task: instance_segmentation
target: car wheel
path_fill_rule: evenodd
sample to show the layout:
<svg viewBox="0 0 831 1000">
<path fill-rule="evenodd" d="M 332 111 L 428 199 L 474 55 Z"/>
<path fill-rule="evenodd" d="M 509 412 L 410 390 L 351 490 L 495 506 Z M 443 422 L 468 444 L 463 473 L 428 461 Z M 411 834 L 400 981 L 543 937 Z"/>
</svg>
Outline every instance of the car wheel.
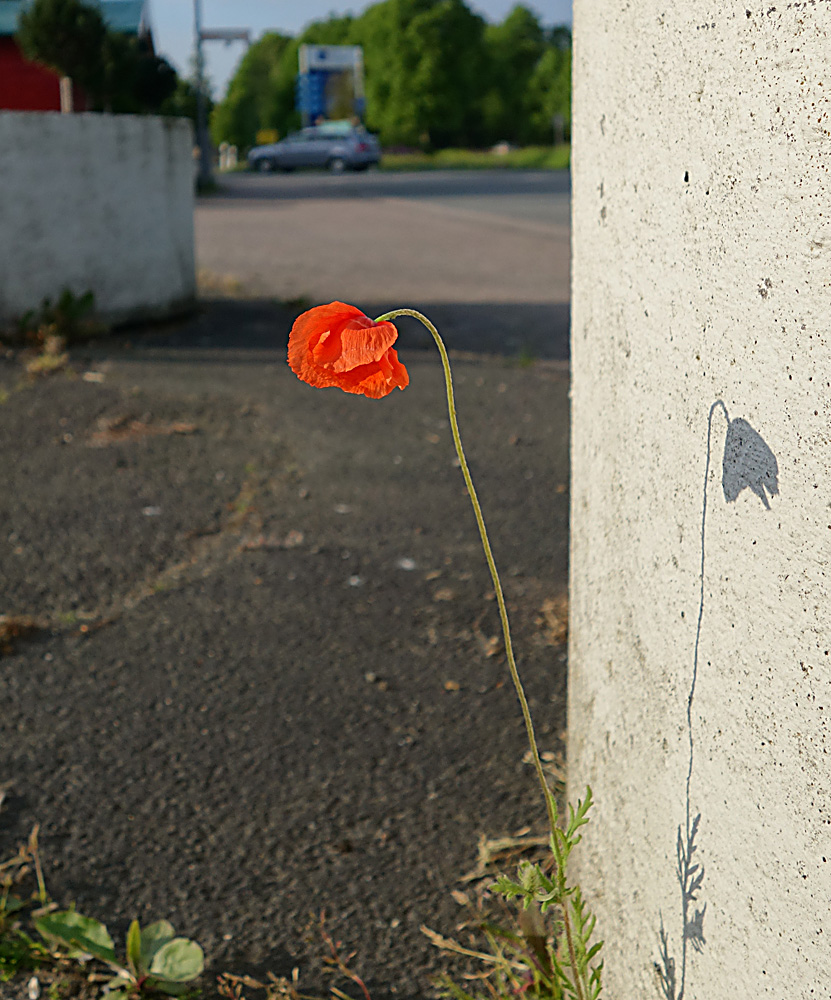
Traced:
<svg viewBox="0 0 831 1000">
<path fill-rule="evenodd" d="M 346 169 L 346 163 L 344 159 L 340 157 L 333 157 L 329 163 L 329 170 L 333 173 L 338 174 L 343 173 Z"/>
<path fill-rule="evenodd" d="M 264 157 L 257 160 L 257 168 L 259 172 L 264 173 L 271 172 L 273 168 L 273 165 L 271 161 Z"/>
</svg>

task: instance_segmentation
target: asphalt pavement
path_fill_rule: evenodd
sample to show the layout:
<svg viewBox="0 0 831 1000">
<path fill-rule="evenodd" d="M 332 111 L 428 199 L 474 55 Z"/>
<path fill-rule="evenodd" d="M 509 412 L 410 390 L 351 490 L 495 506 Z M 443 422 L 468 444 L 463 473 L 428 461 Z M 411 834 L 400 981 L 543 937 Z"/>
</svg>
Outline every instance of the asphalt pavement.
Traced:
<svg viewBox="0 0 831 1000">
<path fill-rule="evenodd" d="M 489 579 L 451 443 L 440 366 L 411 321 L 400 321 L 412 386 L 379 402 L 305 386 L 284 365 L 288 328 L 305 303 L 280 303 L 279 285 L 295 257 L 315 269 L 304 294 L 317 296 L 334 270 L 334 247 L 314 255 L 324 197 L 250 197 L 261 180 L 327 186 L 341 178 L 243 178 L 196 210 L 200 263 L 231 284 L 183 322 L 129 331 L 72 352 L 69 370 L 29 383 L 13 355 L 0 360 L 2 605 L 0 613 L 28 617 L 35 628 L 1 657 L 0 785 L 11 784 L 0 810 L 0 857 L 7 855 L 38 821 L 49 891 L 123 935 L 130 919 L 166 919 L 205 947 L 211 976 L 224 970 L 289 975 L 296 966 L 306 992 L 326 991 L 320 941 L 303 930 L 321 910 L 377 1000 L 434 996 L 429 976 L 450 964 L 420 933 L 422 923 L 452 935 L 463 913 L 460 878 L 476 865 L 478 838 L 544 828 L 545 816 L 525 754 L 524 729 L 507 675 Z M 521 355 L 492 311 L 540 307 L 535 344 L 550 330 L 552 276 L 534 254 L 557 243 L 521 218 L 500 219 L 484 195 L 464 219 L 418 198 L 365 198 L 361 224 L 349 224 L 352 196 L 333 205 L 329 225 L 335 250 L 357 240 L 331 299 L 360 277 L 361 307 L 452 305 L 459 324 L 450 331 L 462 434 L 505 582 L 518 656 L 543 746 L 555 768 L 563 753 L 568 490 L 568 368 L 556 350 Z M 463 228 L 470 240 L 465 264 L 436 260 L 423 297 L 398 304 L 401 258 L 363 252 L 382 238 L 392 213 L 404 216 L 423 242 L 407 242 L 411 263 L 435 241 L 456 253 Z M 488 273 L 510 239 L 518 272 L 542 276 L 518 294 L 509 275 L 471 301 L 477 274 Z M 273 255 L 263 271 L 245 248 L 252 230 Z M 437 287 L 453 266 L 459 279 L 453 301 Z M 217 257 L 212 233 L 222 229 L 225 252 Z"/>
<path fill-rule="evenodd" d="M 405 305 L 427 312 L 450 344 L 458 349 L 562 360 L 568 359 L 570 273 L 569 174 L 561 171 L 441 171 L 406 174 L 233 174 L 222 177 L 220 193 L 200 203 L 196 218 L 197 261 L 205 293 L 252 295 L 313 304 L 338 299 L 354 303 L 372 316 Z M 427 346 L 427 336 L 416 329 L 405 333 L 405 346 Z"/>
</svg>

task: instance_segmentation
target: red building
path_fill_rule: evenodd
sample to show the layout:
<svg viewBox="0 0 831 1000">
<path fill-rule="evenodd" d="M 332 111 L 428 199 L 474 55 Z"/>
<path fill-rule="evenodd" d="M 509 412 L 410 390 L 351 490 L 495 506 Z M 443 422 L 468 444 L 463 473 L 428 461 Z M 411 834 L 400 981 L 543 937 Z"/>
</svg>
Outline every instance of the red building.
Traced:
<svg viewBox="0 0 831 1000">
<path fill-rule="evenodd" d="M 0 37 L 0 108 L 7 110 L 52 111 L 61 109 L 60 90 L 60 80 L 56 74 L 44 67 L 26 60 L 20 51 L 13 37 Z M 84 110 L 83 96 L 75 87 L 74 106 L 76 110 Z"/>
<path fill-rule="evenodd" d="M 61 111 L 60 80 L 57 74 L 38 64 L 28 61 L 21 52 L 15 40 L 18 16 L 25 3 L 20 0 L 0 0 L 0 110 Z M 146 0 L 97 0 L 106 24 L 113 30 L 142 37 L 150 35 Z M 73 90 L 73 106 L 75 111 L 83 111 L 86 107 L 84 93 L 76 86 Z"/>
</svg>

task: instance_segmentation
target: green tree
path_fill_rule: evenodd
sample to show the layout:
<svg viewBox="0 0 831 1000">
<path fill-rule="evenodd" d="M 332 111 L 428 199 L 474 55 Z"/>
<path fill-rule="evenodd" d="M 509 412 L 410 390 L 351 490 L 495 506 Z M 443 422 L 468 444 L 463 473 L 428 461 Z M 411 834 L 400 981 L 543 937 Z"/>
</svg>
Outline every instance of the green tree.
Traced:
<svg viewBox="0 0 831 1000">
<path fill-rule="evenodd" d="M 177 73 L 166 60 L 155 55 L 146 41 L 108 30 L 98 8 L 76 0 L 36 0 L 20 14 L 17 38 L 22 50 L 28 58 L 46 65 L 62 76 L 68 76 L 85 90 L 94 108 L 111 111 L 136 113 L 157 111 L 176 88 Z"/>
<path fill-rule="evenodd" d="M 158 112 L 164 103 L 176 90 L 178 77 L 174 68 L 164 59 L 156 55 L 144 40 L 114 32 L 108 32 L 101 54 L 102 66 L 102 81 L 96 102 L 103 110 L 119 113 Z"/>
<path fill-rule="evenodd" d="M 355 20 L 350 14 L 342 17 L 331 16 L 326 21 L 314 22 L 307 27 L 299 39 L 301 43 L 316 45 L 345 45 L 356 44 L 353 40 Z"/>
<path fill-rule="evenodd" d="M 484 66 L 484 20 L 470 10 L 462 0 L 384 0 L 368 9 L 353 25 L 354 41 L 363 45 L 366 70 L 367 122 L 370 128 L 380 132 L 382 143 L 432 146 L 477 143 L 481 132 L 477 103 Z"/>
<path fill-rule="evenodd" d="M 211 118 L 211 133 L 215 143 L 226 141 L 243 148 L 253 145 L 260 129 L 275 129 L 282 135 L 300 126 L 300 116 L 295 107 L 295 83 L 298 70 L 298 49 L 301 44 L 332 45 L 353 44 L 352 33 L 354 18 L 348 17 L 330 17 L 327 21 L 313 23 L 296 39 L 273 33 L 266 34 L 247 50 L 229 84 L 226 96 L 216 107 Z"/>
<path fill-rule="evenodd" d="M 529 97 L 529 84 L 547 48 L 544 30 L 536 17 L 528 8 L 519 5 L 514 7 L 501 24 L 488 26 L 485 35 L 487 58 L 488 84 L 482 99 L 482 116 L 488 142 L 504 139 L 517 143 L 526 143 L 534 138 Z"/>
<path fill-rule="evenodd" d="M 178 74 L 174 67 L 164 58 L 156 55 L 146 43 L 140 43 L 137 71 L 135 77 L 134 96 L 140 110 L 155 113 L 159 112 L 166 100 L 175 92 L 178 82 Z"/>
<path fill-rule="evenodd" d="M 547 49 L 537 65 L 529 83 L 528 91 L 529 95 L 530 119 L 533 133 L 537 141 L 551 142 L 553 138 L 553 125 L 554 115 L 562 118 L 565 138 L 570 137 L 571 125 L 571 81 L 572 51 L 570 46 L 566 47 L 551 45 Z"/>
<path fill-rule="evenodd" d="M 164 100 L 158 112 L 164 116 L 188 118 L 196 125 L 197 115 L 197 89 L 194 80 L 178 77 L 173 92 Z M 213 104 L 210 98 L 206 95 L 209 114 L 213 108 Z"/>
<path fill-rule="evenodd" d="M 60 75 L 69 77 L 92 95 L 100 94 L 103 76 L 102 51 L 109 32 L 98 9 L 76 0 L 35 0 L 32 4 L 21 12 L 18 25 L 17 39 L 24 54 L 27 58 L 45 65 Z"/>
<path fill-rule="evenodd" d="M 211 135 L 217 144 L 224 141 L 243 147 L 253 146 L 259 129 L 276 129 L 283 134 L 289 124 L 294 124 L 294 79 L 297 63 L 297 41 L 276 33 L 268 33 L 251 46 L 243 57 L 229 85 L 226 97 L 215 108 L 211 116 Z"/>
<path fill-rule="evenodd" d="M 488 26 L 461 0 L 380 0 L 358 17 L 334 17 L 310 25 L 298 39 L 270 33 L 259 40 L 242 59 L 224 98 L 211 117 L 214 142 L 228 141 L 244 148 L 254 143 L 258 129 L 277 129 L 282 135 L 299 126 L 300 119 L 295 107 L 295 82 L 298 69 L 298 49 L 301 44 L 358 45 L 363 46 L 367 105 L 366 122 L 385 145 L 440 147 L 451 145 L 482 146 L 503 138 L 519 143 L 552 141 L 552 115 L 563 114 L 567 131 L 570 118 L 570 33 L 566 27 L 545 31 L 533 13 L 522 5 L 514 8 L 501 25 Z"/>
</svg>

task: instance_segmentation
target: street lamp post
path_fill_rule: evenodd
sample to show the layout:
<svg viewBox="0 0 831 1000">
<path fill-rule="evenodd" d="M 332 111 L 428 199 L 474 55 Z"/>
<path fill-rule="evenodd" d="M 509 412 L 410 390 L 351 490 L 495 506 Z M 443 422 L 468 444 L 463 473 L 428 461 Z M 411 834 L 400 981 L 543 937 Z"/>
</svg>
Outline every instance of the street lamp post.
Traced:
<svg viewBox="0 0 831 1000">
<path fill-rule="evenodd" d="M 202 44 L 202 0 L 194 0 L 194 19 L 196 54 L 197 128 L 197 142 L 199 149 L 199 162 L 198 183 L 201 189 L 211 185 L 212 179 L 212 168 L 210 142 L 208 131 L 205 86 L 204 59 Z"/>
</svg>

